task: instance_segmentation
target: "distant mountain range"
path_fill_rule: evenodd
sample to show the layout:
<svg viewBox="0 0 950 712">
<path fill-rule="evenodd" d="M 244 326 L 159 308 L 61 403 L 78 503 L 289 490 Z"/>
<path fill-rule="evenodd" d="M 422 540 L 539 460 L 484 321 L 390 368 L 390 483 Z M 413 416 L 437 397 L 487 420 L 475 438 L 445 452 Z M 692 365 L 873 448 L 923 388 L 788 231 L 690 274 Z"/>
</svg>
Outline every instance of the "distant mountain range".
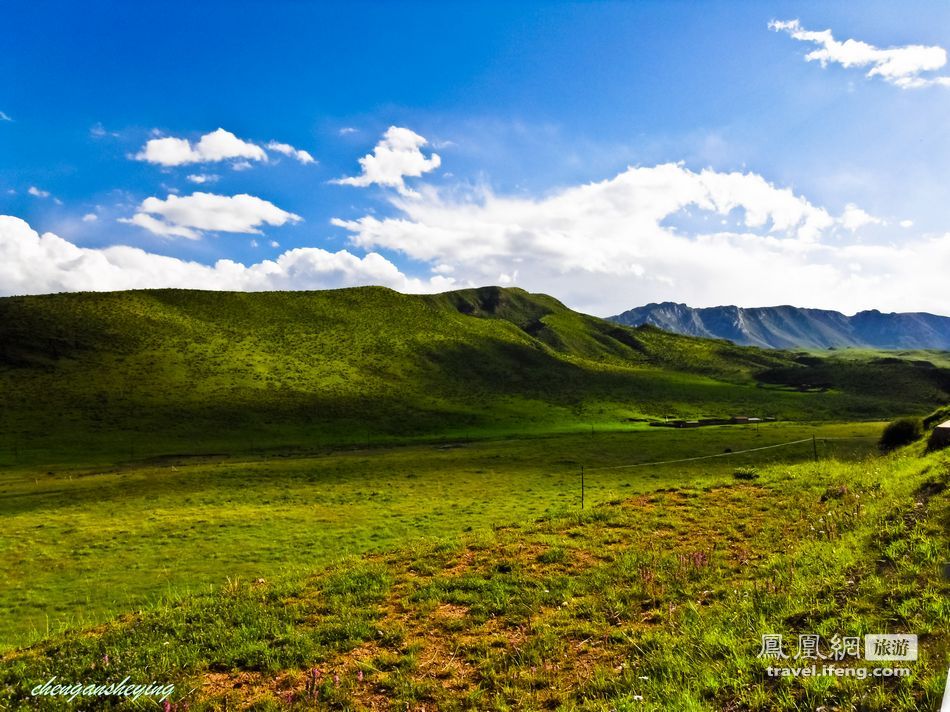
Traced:
<svg viewBox="0 0 950 712">
<path fill-rule="evenodd" d="M 823 348 L 928 349 L 950 350 L 950 318 L 926 313 L 884 313 L 874 310 L 860 312 L 850 317 L 836 311 L 800 308 L 789 306 L 746 308 L 731 306 L 692 308 L 684 304 L 665 302 L 653 303 L 627 311 L 607 319 L 626 326 L 653 325 L 666 331 L 693 336 L 725 339 L 738 344 L 782 349 L 795 348 Z"/>
</svg>

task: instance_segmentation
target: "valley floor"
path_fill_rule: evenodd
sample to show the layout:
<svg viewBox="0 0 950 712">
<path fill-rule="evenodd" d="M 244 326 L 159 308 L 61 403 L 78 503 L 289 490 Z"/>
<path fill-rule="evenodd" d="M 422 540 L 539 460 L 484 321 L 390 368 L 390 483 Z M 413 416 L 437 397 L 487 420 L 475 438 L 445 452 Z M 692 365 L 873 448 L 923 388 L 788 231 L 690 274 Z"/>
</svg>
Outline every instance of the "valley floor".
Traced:
<svg viewBox="0 0 950 712">
<path fill-rule="evenodd" d="M 807 425 L 776 423 L 758 426 L 727 426 L 692 430 L 642 429 L 318 452 L 305 457 L 295 452 L 270 451 L 247 457 L 164 457 L 109 467 L 25 468 L 0 474 L 0 565 L 7 574 L 0 580 L 0 640 L 4 647 L 24 644 L 62 630 L 96 624 L 115 614 L 222 585 L 228 581 L 267 578 L 321 566 L 348 555 L 391 549 L 418 537 L 450 535 L 580 509 L 580 468 L 584 465 L 586 506 L 667 486 L 704 486 L 731 481 L 733 469 L 740 465 L 801 461 L 814 457 L 811 443 L 662 466 L 599 470 L 590 469 L 740 451 L 816 437 L 820 457 L 857 458 L 874 451 L 881 423 Z"/>
<path fill-rule="evenodd" d="M 662 467 L 591 473 L 586 510 L 578 511 L 578 464 L 612 465 L 664 459 L 695 435 L 695 455 L 798 440 L 807 427 L 777 424 L 773 428 L 627 433 L 334 454 L 313 461 L 166 463 L 163 468 L 69 475 L 34 492 L 47 505 L 79 497 L 71 520 L 91 539 L 86 555 L 106 569 L 118 565 L 115 526 L 137 533 L 139 572 L 149 570 L 175 550 L 198 566 L 195 524 L 223 554 L 203 571 L 233 571 L 231 561 L 252 558 L 270 537 L 275 574 L 234 576 L 213 590 L 165 600 L 91 630 L 52 635 L 31 648 L 5 654 L 0 667 L 0 708 L 71 709 L 28 693 L 54 674 L 65 680 L 107 681 L 116 676 L 175 683 L 172 709 L 626 710 L 816 709 L 921 710 L 938 708 L 950 652 L 950 586 L 939 577 L 950 543 L 949 456 L 914 447 L 886 458 L 871 454 L 871 425 L 822 426 L 818 464 L 809 444 Z M 823 655 L 834 637 L 911 632 L 920 638 L 920 660 L 908 663 L 841 662 L 858 668 L 909 666 L 909 677 L 770 677 L 761 652 L 763 635 L 783 634 L 788 655 L 794 655 L 799 635 L 820 635 Z M 152 501 L 150 509 L 129 494 L 161 474 L 171 499 Z M 318 537 L 303 511 L 319 517 L 316 501 L 345 512 Z M 60 538 L 62 571 L 84 559 L 68 548 L 70 535 L 54 524 L 47 547 Z M 374 553 L 342 558 L 346 518 L 367 530 L 351 545 Z M 108 510 L 100 537 L 76 514 L 107 494 L 98 517 Z M 67 583 L 58 594 L 51 575 L 45 595 L 65 602 Z M 20 562 L 20 576 L 42 574 L 40 565 Z M 3 483 L 10 495 L 29 488 L 21 479 Z M 309 530 L 315 538 L 275 554 Z M 177 527 L 171 510 L 174 499 L 184 504 Z M 298 570 L 276 573 L 292 554 Z M 396 524 L 401 511 L 425 520 Z M 159 526 L 149 522 L 144 511 L 163 513 Z M 40 505 L 14 515 L 40 518 Z M 737 468 L 755 479 L 735 479 Z"/>
</svg>

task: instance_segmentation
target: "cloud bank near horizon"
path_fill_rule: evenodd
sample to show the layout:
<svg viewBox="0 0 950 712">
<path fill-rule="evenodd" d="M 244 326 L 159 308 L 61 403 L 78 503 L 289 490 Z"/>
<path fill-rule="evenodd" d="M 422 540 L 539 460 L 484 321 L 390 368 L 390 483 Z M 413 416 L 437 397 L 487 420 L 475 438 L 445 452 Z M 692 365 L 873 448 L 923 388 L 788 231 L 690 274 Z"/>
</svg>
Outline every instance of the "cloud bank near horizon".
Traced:
<svg viewBox="0 0 950 712">
<path fill-rule="evenodd" d="M 327 289 L 363 285 L 380 285 L 406 292 L 435 291 L 452 286 L 443 277 L 425 281 L 408 277 L 382 255 L 372 252 L 360 257 L 345 250 L 331 252 L 318 248 L 299 248 L 286 251 L 274 260 L 267 260 L 248 266 L 226 259 L 207 265 L 151 253 L 136 247 L 118 246 L 92 249 L 80 247 L 51 233 L 39 234 L 20 218 L 0 215 L 0 294 L 5 296 L 80 291 L 107 291 L 152 288 L 180 288 L 246 291 Z"/>
<path fill-rule="evenodd" d="M 82 248 L 51 233 L 41 235 L 17 217 L 0 216 L 0 294 L 163 287 L 234 290 L 317 289 L 376 284 L 407 292 L 428 292 L 492 284 L 550 293 L 574 308 L 604 316 L 649 302 L 670 300 L 701 306 L 729 303 L 752 307 L 785 303 L 853 312 L 863 309 L 946 312 L 943 265 L 950 263 L 950 235 L 906 237 L 899 242 L 867 242 L 863 233 L 891 224 L 851 203 L 838 215 L 754 173 L 693 171 L 679 163 L 630 168 L 609 179 L 564 188 L 541 198 L 503 196 L 484 186 L 463 191 L 420 185 L 418 191 L 390 190 L 391 216 L 333 220 L 333 224 L 347 233 L 351 249 L 330 252 L 313 246 L 288 250 L 274 259 L 246 265 L 225 258 L 207 266 L 130 247 Z M 250 195 L 238 206 L 232 197 L 198 193 L 189 197 L 148 198 L 130 221 L 158 233 L 195 239 L 204 230 L 259 234 L 262 225 L 282 225 L 300 218 Z M 385 254 L 401 254 L 415 268 L 409 275 Z"/>
<path fill-rule="evenodd" d="M 336 225 L 350 232 L 352 244 L 362 249 L 391 250 L 432 265 L 433 274 L 449 274 L 463 282 L 512 284 L 553 294 L 572 306 L 603 316 L 648 302 L 669 300 L 704 306 L 720 304 L 756 305 L 791 304 L 856 312 L 866 308 L 947 311 L 947 302 L 941 298 L 944 267 L 950 257 L 950 235 L 910 238 L 886 244 L 864 242 L 860 231 L 886 222 L 851 204 L 837 217 L 789 189 L 776 187 L 755 173 L 694 172 L 679 164 L 663 164 L 650 167 L 632 167 L 610 179 L 567 188 L 540 199 L 502 197 L 485 188 L 460 198 L 429 187 L 414 198 L 393 197 L 399 216 L 379 219 L 371 214 L 355 220 L 334 220 Z"/>
</svg>

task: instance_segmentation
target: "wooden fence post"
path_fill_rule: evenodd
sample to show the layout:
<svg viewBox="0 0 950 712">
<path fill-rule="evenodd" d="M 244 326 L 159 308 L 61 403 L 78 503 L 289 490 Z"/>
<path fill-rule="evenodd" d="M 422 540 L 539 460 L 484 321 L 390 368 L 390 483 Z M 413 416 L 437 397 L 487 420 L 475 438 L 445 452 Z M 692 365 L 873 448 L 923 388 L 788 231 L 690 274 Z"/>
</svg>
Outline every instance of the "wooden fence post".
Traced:
<svg viewBox="0 0 950 712">
<path fill-rule="evenodd" d="M 581 479 L 581 509 L 583 510 L 585 506 L 585 476 L 584 467 L 582 464 L 580 473 Z"/>
</svg>

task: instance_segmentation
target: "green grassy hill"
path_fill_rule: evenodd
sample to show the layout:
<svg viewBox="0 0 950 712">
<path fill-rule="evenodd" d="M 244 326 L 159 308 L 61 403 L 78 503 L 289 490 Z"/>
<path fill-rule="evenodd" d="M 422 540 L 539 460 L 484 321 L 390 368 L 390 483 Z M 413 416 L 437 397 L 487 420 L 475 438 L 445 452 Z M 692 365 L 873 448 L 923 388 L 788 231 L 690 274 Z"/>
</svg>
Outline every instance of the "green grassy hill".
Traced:
<svg viewBox="0 0 950 712">
<path fill-rule="evenodd" d="M 250 294 L 167 290 L 0 299 L 0 564 L 0 709 L 139 709 L 152 701 L 38 699 L 29 692 L 54 674 L 68 681 L 175 683 L 174 709 L 737 709 L 786 710 L 855 704 L 869 710 L 924 710 L 938 697 L 946 666 L 948 609 L 938 566 L 947 545 L 947 453 L 924 453 L 925 442 L 882 458 L 875 444 L 883 423 L 840 422 L 926 413 L 950 401 L 950 370 L 935 360 L 876 353 L 845 357 L 763 350 L 618 325 L 571 311 L 550 297 L 497 287 L 412 297 L 376 287 L 323 292 Z M 761 632 L 848 634 L 900 631 L 920 634 L 924 657 L 908 679 L 768 680 L 757 654 Z M 677 430 L 646 427 L 645 418 L 772 414 L 790 422 Z M 586 467 L 586 512 L 578 513 L 581 466 Z"/>
<path fill-rule="evenodd" d="M 431 437 L 458 437 L 620 426 L 630 418 L 746 414 L 798 419 L 866 419 L 923 411 L 947 400 L 950 371 L 936 366 L 926 368 L 901 360 L 873 365 L 841 360 L 823 363 L 818 375 L 813 357 L 734 346 L 726 342 L 676 336 L 648 327 L 631 329 L 571 311 L 552 298 L 515 289 L 486 288 L 415 297 L 372 287 L 319 292 L 235 293 L 169 290 L 49 295 L 0 299 L 0 465 L 124 459 L 179 452 L 230 452 L 271 447 L 313 447 Z M 798 392 L 817 378 L 826 392 Z"/>
</svg>

